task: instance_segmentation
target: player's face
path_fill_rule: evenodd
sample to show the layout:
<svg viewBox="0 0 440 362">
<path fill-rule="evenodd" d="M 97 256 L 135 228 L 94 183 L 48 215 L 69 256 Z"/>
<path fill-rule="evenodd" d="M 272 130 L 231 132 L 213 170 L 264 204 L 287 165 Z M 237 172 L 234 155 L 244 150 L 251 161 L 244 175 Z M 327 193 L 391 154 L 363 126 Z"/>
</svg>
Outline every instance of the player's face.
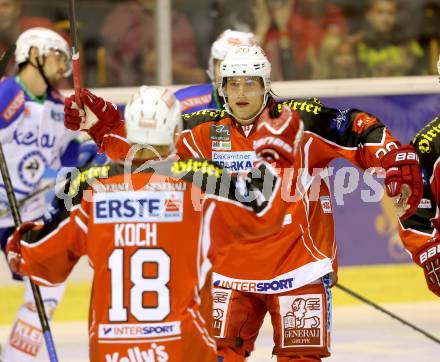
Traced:
<svg viewBox="0 0 440 362">
<path fill-rule="evenodd" d="M 253 117 L 260 111 L 264 98 L 264 88 L 262 80 L 260 77 L 228 77 L 224 89 L 228 104 L 237 120 L 237 122 L 243 125 L 254 123 Z"/>
<path fill-rule="evenodd" d="M 46 56 L 44 65 L 43 69 L 46 76 L 51 85 L 54 86 L 64 77 L 64 75 L 68 68 L 68 64 L 69 60 L 66 54 L 60 51 L 50 51 Z"/>
</svg>

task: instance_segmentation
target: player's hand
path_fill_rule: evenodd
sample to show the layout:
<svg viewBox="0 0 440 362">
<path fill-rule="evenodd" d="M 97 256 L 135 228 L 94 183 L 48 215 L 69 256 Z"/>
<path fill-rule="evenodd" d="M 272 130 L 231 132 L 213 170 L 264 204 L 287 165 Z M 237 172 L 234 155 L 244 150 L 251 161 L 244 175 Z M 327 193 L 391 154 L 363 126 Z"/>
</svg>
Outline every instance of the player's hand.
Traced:
<svg viewBox="0 0 440 362">
<path fill-rule="evenodd" d="M 279 167 L 284 168 L 293 166 L 297 149 L 300 142 L 301 142 L 304 128 L 303 123 L 298 112 L 291 110 L 288 106 L 283 106 L 281 111 L 277 116 L 271 117 L 269 108 L 264 109 L 257 122 L 257 130 L 255 135 L 257 138 L 254 142 L 254 149 L 258 157 L 262 158 L 269 162 L 275 162 Z"/>
<path fill-rule="evenodd" d="M 422 246 L 415 254 L 415 262 L 423 268 L 426 281 L 429 289 L 435 294 L 440 297 L 440 240 L 437 239 Z"/>
<path fill-rule="evenodd" d="M 90 92 L 89 90 L 82 88 L 80 92 L 80 97 L 84 108 L 80 110 L 75 101 L 75 96 L 73 95 L 65 99 L 65 105 L 64 109 L 65 115 L 65 127 L 72 130 L 86 130 L 94 140 L 98 146 L 100 146 L 105 135 L 109 133 L 121 123 L 123 118 L 121 114 L 113 103 L 106 101 Z"/>
<path fill-rule="evenodd" d="M 386 172 L 385 183 L 387 195 L 394 198 L 399 197 L 395 203 L 398 210 L 404 213 L 399 217 L 403 220 L 411 216 L 417 209 L 423 194 L 423 184 L 418 155 L 412 145 L 404 145 L 397 149 L 393 149 L 384 156 L 381 161 L 382 165 Z M 408 196 L 408 190 L 403 189 L 403 185 L 407 185 L 410 191 Z"/>
<path fill-rule="evenodd" d="M 6 249 L 7 260 L 10 268 L 12 272 L 18 274 L 23 275 L 22 265 L 21 246 L 21 241 L 23 237 L 28 231 L 40 229 L 43 225 L 41 223 L 31 222 L 26 222 L 21 224 L 7 240 Z"/>
</svg>

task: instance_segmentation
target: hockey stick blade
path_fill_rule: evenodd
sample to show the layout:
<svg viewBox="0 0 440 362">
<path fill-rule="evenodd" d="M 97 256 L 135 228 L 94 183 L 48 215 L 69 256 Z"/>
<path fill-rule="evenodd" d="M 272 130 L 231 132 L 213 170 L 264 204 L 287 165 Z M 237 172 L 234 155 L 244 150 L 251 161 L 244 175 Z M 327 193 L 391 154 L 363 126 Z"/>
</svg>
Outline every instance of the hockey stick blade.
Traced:
<svg viewBox="0 0 440 362">
<path fill-rule="evenodd" d="M 431 334 L 409 322 L 393 313 L 389 311 L 377 304 L 360 295 L 352 290 L 338 283 L 334 286 L 355 298 L 367 304 L 389 316 L 394 319 L 422 334 L 429 339 L 439 344 L 440 344 L 440 339 L 439 339 Z"/>
</svg>

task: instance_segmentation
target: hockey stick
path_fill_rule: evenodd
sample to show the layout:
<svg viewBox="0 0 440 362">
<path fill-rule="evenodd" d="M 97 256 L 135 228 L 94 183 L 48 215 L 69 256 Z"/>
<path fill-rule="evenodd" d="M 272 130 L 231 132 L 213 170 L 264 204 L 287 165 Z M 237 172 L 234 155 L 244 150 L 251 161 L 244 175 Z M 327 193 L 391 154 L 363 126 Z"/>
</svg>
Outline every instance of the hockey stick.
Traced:
<svg viewBox="0 0 440 362">
<path fill-rule="evenodd" d="M 384 313 L 392 318 L 397 320 L 407 326 L 422 334 L 426 337 L 439 344 L 440 344 L 440 339 L 409 322 L 391 312 L 390 312 L 379 305 L 369 300 L 350 289 L 344 286 L 339 283 L 338 282 L 335 286 L 353 297 L 363 302 Z"/>
<path fill-rule="evenodd" d="M 79 108 L 82 108 L 82 103 L 80 97 L 81 81 L 80 60 L 78 42 L 78 35 L 76 18 L 75 5 L 75 0 L 69 0 L 69 16 L 70 34 L 72 42 L 72 52 L 73 74 L 74 88 L 75 96 L 75 100 Z"/>
<path fill-rule="evenodd" d="M 31 194 L 30 194 L 19 201 L 17 201 L 17 205 L 19 209 L 21 208 L 29 201 L 52 188 L 57 186 L 56 182 L 54 181 Z M 0 210 L 0 218 L 5 216 L 11 213 L 12 209 L 11 207 L 8 208 Z"/>
<path fill-rule="evenodd" d="M 49 357 L 51 362 L 58 362 L 58 360 L 50 328 L 44 306 L 43 300 L 40 292 L 40 288 L 29 279 L 34 298 L 37 311 L 40 321 Z M 15 226 L 18 227 L 21 223 L 21 219 L 17 202 L 13 189 L 7 164 L 1 143 L 0 144 L 0 170 L 8 200 L 11 208 Z M 0 78 L 3 76 L 5 69 L 15 50 L 15 44 L 9 48 L 0 61 Z"/>
</svg>

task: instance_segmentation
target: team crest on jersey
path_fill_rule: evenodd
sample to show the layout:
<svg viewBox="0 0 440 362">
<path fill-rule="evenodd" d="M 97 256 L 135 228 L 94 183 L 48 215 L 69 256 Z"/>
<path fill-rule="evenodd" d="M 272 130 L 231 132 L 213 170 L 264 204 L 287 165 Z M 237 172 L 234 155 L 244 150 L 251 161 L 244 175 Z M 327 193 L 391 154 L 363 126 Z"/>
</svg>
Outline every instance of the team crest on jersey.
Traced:
<svg viewBox="0 0 440 362">
<path fill-rule="evenodd" d="M 231 150 L 230 129 L 231 128 L 227 125 L 212 125 L 210 131 L 210 138 L 212 142 L 212 149 L 215 150 Z"/>
<path fill-rule="evenodd" d="M 210 135 L 210 139 L 214 141 L 230 141 L 230 127 L 227 125 L 213 125 L 211 126 Z"/>
<path fill-rule="evenodd" d="M 18 166 L 18 173 L 19 177 L 23 184 L 29 187 L 33 187 L 37 185 L 40 181 L 43 176 L 45 170 L 48 163 L 46 159 L 39 150 L 35 150 L 25 155 L 21 160 Z"/>
<path fill-rule="evenodd" d="M 213 288 L 212 292 L 213 300 L 213 312 L 214 332 L 214 336 L 218 338 L 225 338 L 225 332 L 228 312 L 231 298 L 232 290 L 228 289 L 218 288 Z"/>
<path fill-rule="evenodd" d="M 282 348 L 315 347 L 321 347 L 324 345 L 323 326 L 324 321 L 323 314 L 322 294 L 304 294 L 293 296 L 283 296 L 279 297 L 280 312 L 282 329 Z"/>
</svg>

